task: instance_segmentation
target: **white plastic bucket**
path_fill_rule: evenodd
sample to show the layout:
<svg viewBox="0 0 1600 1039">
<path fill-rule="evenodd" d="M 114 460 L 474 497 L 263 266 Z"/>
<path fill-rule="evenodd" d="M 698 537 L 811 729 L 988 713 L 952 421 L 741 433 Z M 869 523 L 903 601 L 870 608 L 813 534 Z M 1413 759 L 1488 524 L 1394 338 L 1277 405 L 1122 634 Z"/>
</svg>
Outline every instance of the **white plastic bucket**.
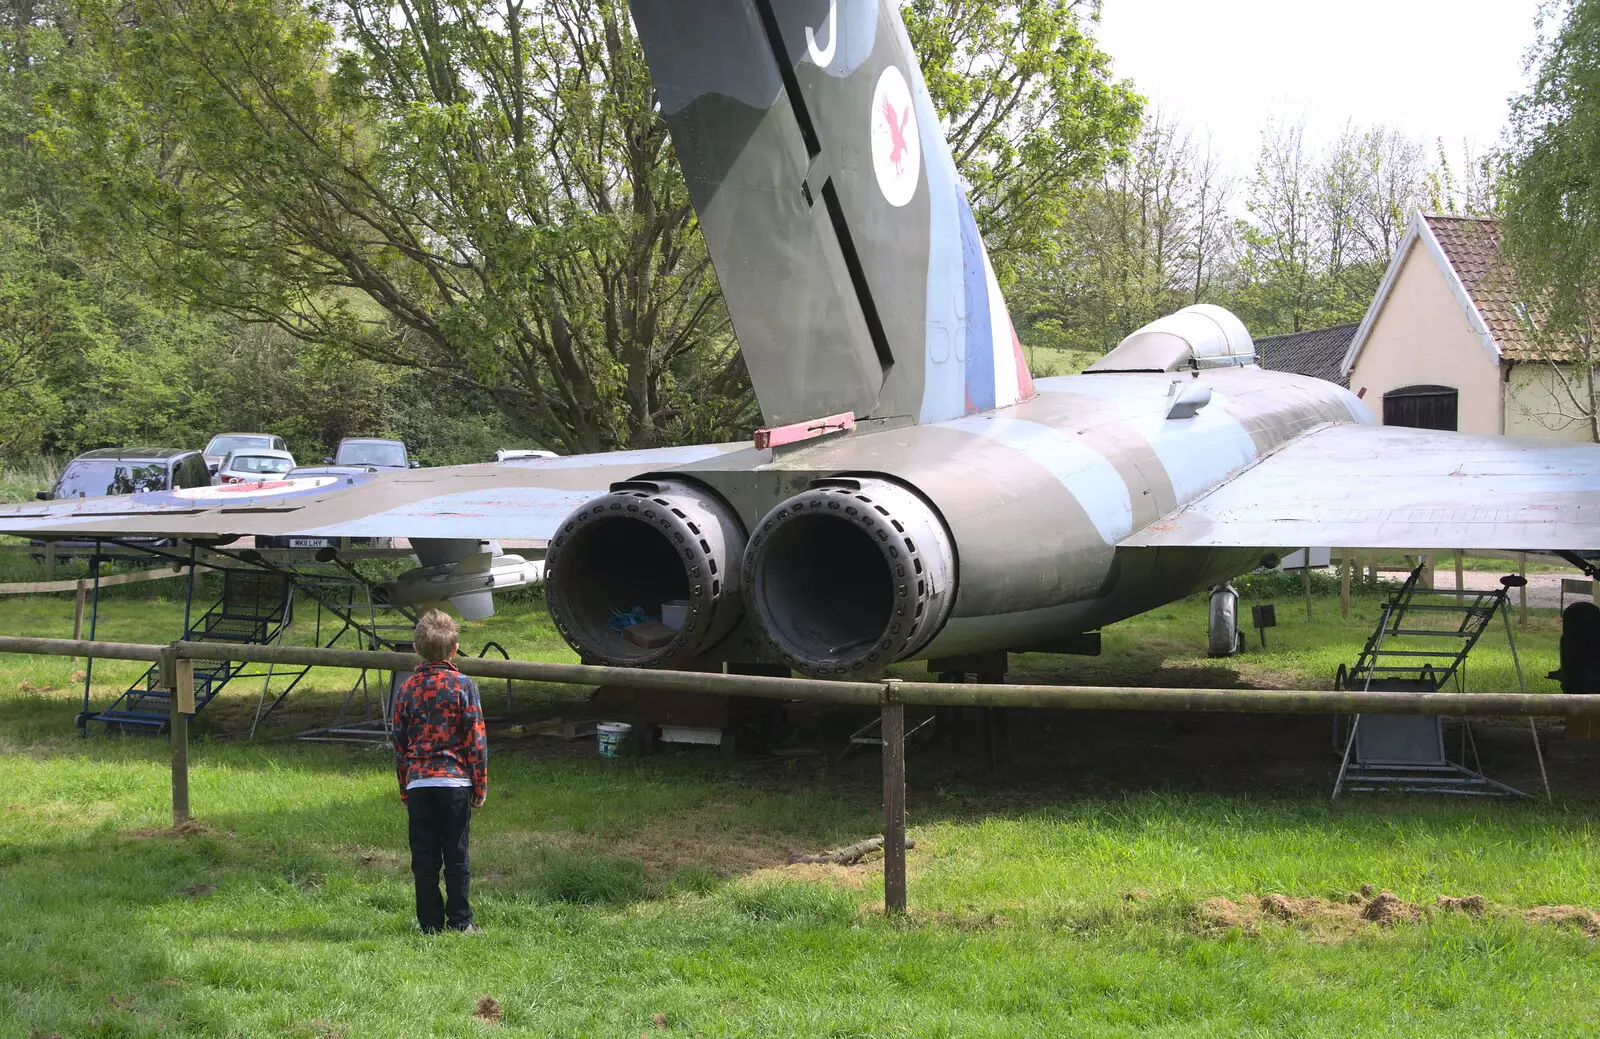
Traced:
<svg viewBox="0 0 1600 1039">
<path fill-rule="evenodd" d="M 596 726 L 599 756 L 611 758 L 620 756 L 623 746 L 630 735 L 632 727 L 630 723 L 606 722 L 599 722 Z"/>
<path fill-rule="evenodd" d="M 682 630 L 687 620 L 688 600 L 669 600 L 662 603 L 661 620 L 664 625 L 675 630 Z"/>
</svg>

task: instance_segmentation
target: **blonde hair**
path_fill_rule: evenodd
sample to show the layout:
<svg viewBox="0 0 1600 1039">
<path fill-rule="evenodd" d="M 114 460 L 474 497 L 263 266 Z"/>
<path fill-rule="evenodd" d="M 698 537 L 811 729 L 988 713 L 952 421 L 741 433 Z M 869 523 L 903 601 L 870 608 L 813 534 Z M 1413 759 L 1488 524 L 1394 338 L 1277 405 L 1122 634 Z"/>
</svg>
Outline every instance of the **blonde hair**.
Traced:
<svg viewBox="0 0 1600 1039">
<path fill-rule="evenodd" d="M 459 630 L 455 622 L 445 613 L 437 609 L 430 609 L 420 617 L 415 627 L 413 645 L 417 654 L 424 660 L 447 660 L 458 644 Z"/>
</svg>

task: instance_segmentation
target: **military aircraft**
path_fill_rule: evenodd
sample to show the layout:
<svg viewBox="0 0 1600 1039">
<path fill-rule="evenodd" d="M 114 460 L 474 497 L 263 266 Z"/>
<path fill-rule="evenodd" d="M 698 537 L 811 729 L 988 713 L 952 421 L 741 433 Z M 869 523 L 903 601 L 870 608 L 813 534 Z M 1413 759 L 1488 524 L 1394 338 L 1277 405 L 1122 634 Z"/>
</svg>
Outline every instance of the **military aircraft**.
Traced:
<svg viewBox="0 0 1600 1039">
<path fill-rule="evenodd" d="M 641 667 L 772 666 L 822 678 L 870 675 L 899 660 L 952 658 L 1046 646 L 1222 583 L 1288 546 L 1581 550 L 1600 548 L 1600 447 L 1379 426 L 1356 396 L 1329 382 L 1259 369 L 1247 329 L 1225 309 L 1195 305 L 1138 330 L 1081 375 L 1033 380 L 895 3 L 874 0 L 632 0 L 632 12 L 766 422 L 751 442 L 192 489 L 11 507 L 0 513 L 0 532 L 45 537 L 165 536 L 203 543 L 243 535 L 406 537 L 431 546 L 425 578 L 448 584 L 454 559 L 463 596 L 491 587 L 482 539 L 549 539 L 546 582 L 554 622 L 586 661 Z M 615 619 L 682 601 L 683 621 L 661 645 L 638 645 Z"/>
</svg>

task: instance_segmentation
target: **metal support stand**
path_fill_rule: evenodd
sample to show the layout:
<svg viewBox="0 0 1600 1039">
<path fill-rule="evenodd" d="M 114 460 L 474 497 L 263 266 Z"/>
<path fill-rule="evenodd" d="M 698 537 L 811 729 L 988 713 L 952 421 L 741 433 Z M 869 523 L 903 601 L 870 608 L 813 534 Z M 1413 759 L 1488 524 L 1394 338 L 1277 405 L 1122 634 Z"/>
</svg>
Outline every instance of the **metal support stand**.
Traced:
<svg viewBox="0 0 1600 1039">
<path fill-rule="evenodd" d="M 1419 565 L 1403 587 L 1384 607 L 1381 621 L 1349 677 L 1360 677 L 1362 691 L 1439 691 L 1452 678 L 1460 691 L 1468 654 L 1497 612 L 1502 618 L 1518 680 L 1519 692 L 1527 693 L 1510 617 L 1509 590 L 1525 583 L 1520 576 L 1505 576 L 1498 592 L 1477 594 L 1473 603 L 1453 606 L 1423 605 L 1413 602 L 1425 564 Z M 1523 792 L 1465 765 L 1469 743 L 1477 764 L 1470 724 L 1464 717 L 1461 761 L 1450 761 L 1445 753 L 1441 716 L 1356 714 L 1344 747 L 1332 797 L 1336 800 L 1344 791 L 1367 792 L 1378 790 L 1488 796 L 1528 796 Z M 1385 640 L 1390 636 L 1452 643 L 1449 650 L 1385 649 Z M 1536 728 L 1530 717 L 1530 730 L 1547 798 L 1551 791 Z M 1458 626 L 1424 627 L 1428 616 L 1449 618 L 1461 614 Z M 1449 661 L 1438 667 L 1431 660 L 1416 667 L 1414 662 L 1430 657 Z M 1346 688 L 1347 672 L 1342 665 L 1336 685 Z M 1384 663 L 1387 658 L 1399 658 L 1403 664 Z"/>
<path fill-rule="evenodd" d="M 1509 603 L 1503 603 L 1501 611 L 1509 646 L 1518 680 L 1519 692 L 1526 694 L 1526 684 L 1517 649 L 1510 619 Z M 1530 715 L 1528 719 L 1534 750 L 1547 800 L 1552 800 L 1553 796 L 1534 719 Z M 1523 595 L 1526 595 L 1526 584 L 1524 576 L 1522 587 Z M 1467 724 L 1463 718 L 1463 725 Z"/>
<path fill-rule="evenodd" d="M 1302 581 L 1303 594 L 1308 622 L 1313 622 L 1312 593 L 1311 587 L 1310 568 L 1311 548 L 1307 547 L 1302 550 L 1303 554 Z"/>
<path fill-rule="evenodd" d="M 875 717 L 851 733 L 848 744 L 835 760 L 836 763 L 841 763 L 849 758 L 859 748 L 867 746 L 882 746 L 887 738 L 883 733 L 881 717 Z M 903 730 L 902 741 L 908 744 L 920 734 L 927 731 L 930 735 L 937 732 L 936 713 L 916 722 L 909 730 Z"/>
<path fill-rule="evenodd" d="M 192 618 L 192 608 L 195 588 L 196 568 L 196 546 L 191 542 L 188 564 L 188 573 L 186 583 L 185 610 L 183 630 L 187 635 L 190 629 Z"/>
</svg>

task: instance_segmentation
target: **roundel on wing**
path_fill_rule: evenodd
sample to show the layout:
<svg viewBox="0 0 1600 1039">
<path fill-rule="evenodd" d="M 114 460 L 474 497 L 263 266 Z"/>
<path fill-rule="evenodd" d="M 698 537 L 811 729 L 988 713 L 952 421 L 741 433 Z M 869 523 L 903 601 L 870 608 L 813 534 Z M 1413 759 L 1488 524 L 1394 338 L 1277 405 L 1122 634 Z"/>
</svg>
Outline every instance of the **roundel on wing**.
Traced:
<svg viewBox="0 0 1600 1039">
<path fill-rule="evenodd" d="M 272 496 L 316 490 L 338 482 L 339 478 L 332 476 L 315 476 L 289 479 L 234 483 L 219 485 L 175 489 L 171 492 L 175 497 L 191 499 L 239 499 Z"/>
<path fill-rule="evenodd" d="M 911 94 L 905 77 L 897 66 L 889 65 L 880 76 L 874 92 L 870 119 L 872 156 L 877 181 L 886 200 L 895 207 L 905 206 L 914 196 L 920 175 L 921 155 L 920 137 Z"/>
</svg>

